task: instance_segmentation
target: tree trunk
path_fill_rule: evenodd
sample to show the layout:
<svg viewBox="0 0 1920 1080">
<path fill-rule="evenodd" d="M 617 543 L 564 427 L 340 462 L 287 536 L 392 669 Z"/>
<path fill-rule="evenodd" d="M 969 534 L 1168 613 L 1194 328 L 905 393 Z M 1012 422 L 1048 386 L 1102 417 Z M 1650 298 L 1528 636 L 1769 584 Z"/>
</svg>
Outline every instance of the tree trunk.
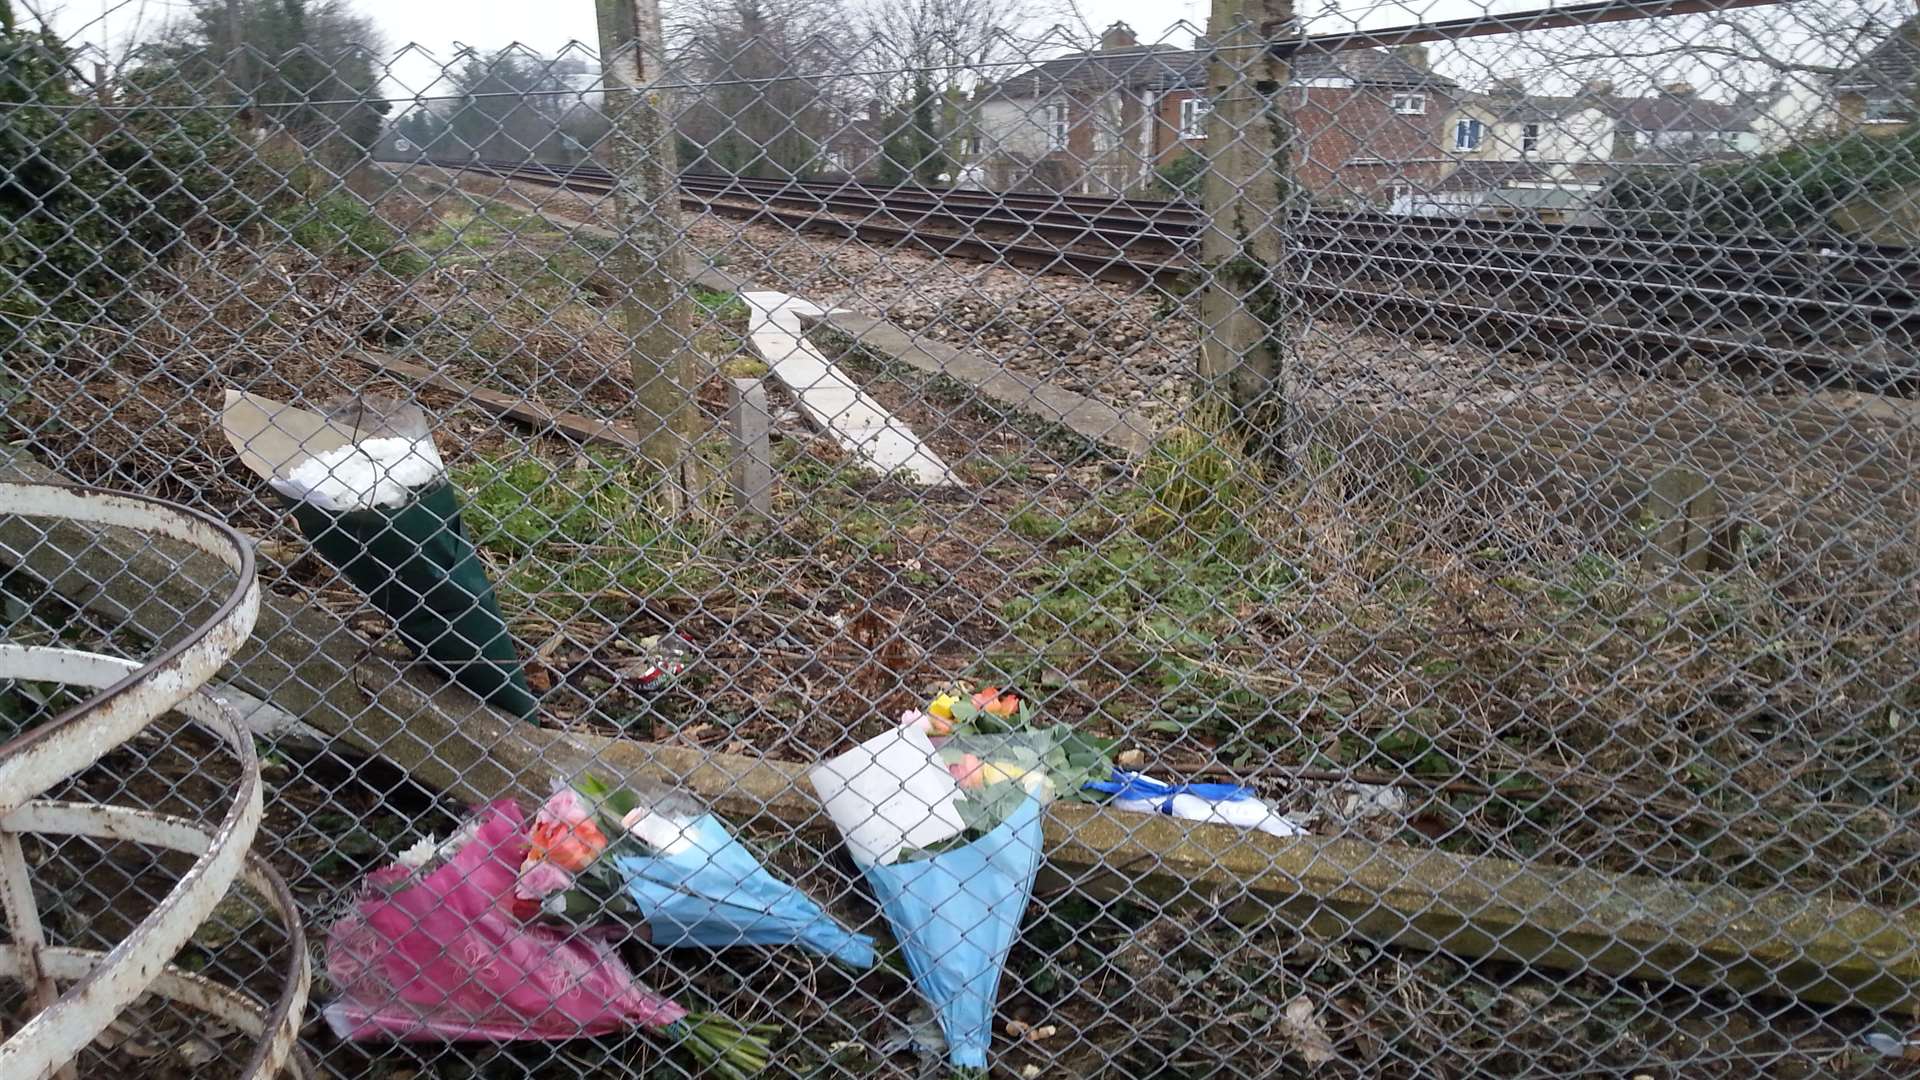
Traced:
<svg viewBox="0 0 1920 1080">
<path fill-rule="evenodd" d="M 1214 50 L 1208 62 L 1209 96 L 1214 108 L 1208 118 L 1202 195 L 1207 214 L 1201 247 L 1206 284 L 1201 300 L 1203 338 L 1199 361 L 1202 396 L 1218 404 L 1253 452 L 1277 455 L 1283 446 L 1285 360 L 1294 350 L 1293 299 L 1278 279 L 1284 253 L 1285 217 L 1295 202 L 1288 158 L 1292 148 L 1281 96 L 1288 77 L 1287 64 L 1266 48 L 1269 35 L 1288 24 L 1293 13 L 1289 0 L 1213 0 L 1209 36 Z"/>
<path fill-rule="evenodd" d="M 637 400 L 636 425 L 642 436 L 642 453 L 656 469 L 664 492 L 677 513 L 694 487 L 682 473 L 694 436 L 693 394 L 697 381 L 689 304 L 680 246 L 684 238 L 676 190 L 677 174 L 672 111 L 663 91 L 652 86 L 663 74 L 665 50 L 658 0 L 596 0 L 605 87 L 605 109 L 610 119 L 618 235 L 613 258 L 616 270 L 629 284 L 622 311 L 631 342 L 629 357 Z"/>
</svg>

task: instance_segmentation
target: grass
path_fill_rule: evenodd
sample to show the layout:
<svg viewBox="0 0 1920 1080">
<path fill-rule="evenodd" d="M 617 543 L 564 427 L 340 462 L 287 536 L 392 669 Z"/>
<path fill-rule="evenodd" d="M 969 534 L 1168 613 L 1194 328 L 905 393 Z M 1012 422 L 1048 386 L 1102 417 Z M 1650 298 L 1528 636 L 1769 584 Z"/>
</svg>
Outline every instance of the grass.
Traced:
<svg viewBox="0 0 1920 1080">
<path fill-rule="evenodd" d="M 346 192 L 331 192 L 287 207 L 275 219 L 293 242 L 319 256 L 371 260 L 396 278 L 411 278 L 425 272 L 430 263 L 424 255 L 405 243 L 399 233 L 380 218 L 366 201 Z"/>
<path fill-rule="evenodd" d="M 506 610 L 534 609 L 562 620 L 608 604 L 624 612 L 627 595 L 654 596 L 710 587 L 718 578 L 701 554 L 713 537 L 700 528 L 666 522 L 651 494 L 653 486 L 635 465 L 610 452 L 595 452 L 566 467 L 531 456 L 481 460 L 455 469 L 455 479 L 467 495 L 465 515 L 477 546 L 507 571 L 501 583 Z"/>
<path fill-rule="evenodd" d="M 1191 756 L 1239 767 L 1353 769 L 1434 784 L 1466 782 L 1466 793 L 1431 798 L 1402 824 L 1400 840 L 1471 854 L 1533 854 L 1764 887 L 1832 885 L 1883 901 L 1920 892 L 1901 855 L 1867 856 L 1892 839 L 1890 816 L 1856 817 L 1851 807 L 1920 805 L 1920 784 L 1874 766 L 1885 744 L 1828 738 L 1783 754 L 1778 741 L 1800 712 L 1837 685 L 1870 700 L 1893 690 L 1905 711 L 1920 705 L 1920 693 L 1886 651 L 1896 625 L 1851 641 L 1826 629 L 1841 613 L 1820 589 L 1799 596 L 1754 560 L 1702 582 L 1677 581 L 1637 560 L 1640 530 L 1626 521 L 1613 533 L 1545 537 L 1462 513 L 1427 476 L 1369 473 L 1365 497 L 1348 496 L 1340 460 L 1323 449 L 1302 454 L 1303 469 L 1281 478 L 1241 453 L 1230 438 L 1203 425 L 1167 432 L 1126 483 L 1069 516 L 1032 502 L 1006 517 L 1007 533 L 1037 546 L 999 550 L 1017 584 L 995 608 L 1019 644 L 983 678 L 1033 678 L 1050 668 L 1074 675 L 1049 706 L 1148 747 L 1148 755 Z"/>
</svg>

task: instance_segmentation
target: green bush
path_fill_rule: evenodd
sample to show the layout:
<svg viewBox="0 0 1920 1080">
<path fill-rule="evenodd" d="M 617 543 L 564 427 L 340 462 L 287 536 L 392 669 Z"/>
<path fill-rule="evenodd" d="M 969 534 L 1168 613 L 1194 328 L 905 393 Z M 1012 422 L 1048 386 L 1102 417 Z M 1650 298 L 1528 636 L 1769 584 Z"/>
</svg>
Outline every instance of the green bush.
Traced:
<svg viewBox="0 0 1920 1080">
<path fill-rule="evenodd" d="M 1206 170 L 1206 161 L 1200 154 L 1186 153 L 1170 162 L 1160 166 L 1155 171 L 1154 187 L 1169 198 L 1199 199 L 1201 194 L 1201 182 Z"/>
<path fill-rule="evenodd" d="M 0 265 L 0 352 L 21 338 L 25 319 L 50 319 L 52 328 L 97 318 L 122 297 L 137 274 L 174 249 L 191 229 L 213 221 L 238 222 L 256 208 L 234 166 L 248 150 L 222 116 L 167 97 L 168 80 L 151 73 L 128 80 L 120 107 L 107 114 L 75 90 L 68 53 L 58 41 L 19 29 L 7 0 L 0 3 L 0 162 Z"/>
<path fill-rule="evenodd" d="M 1740 162 L 1692 167 L 1630 170 L 1608 192 L 1609 214 L 1627 225 L 1738 234 L 1754 232 L 1797 234 L 1826 232 L 1833 212 L 1855 201 L 1920 185 L 1920 129 L 1895 136 L 1879 137 L 1861 133 L 1800 145 L 1776 154 Z"/>
<path fill-rule="evenodd" d="M 427 269 L 426 257 L 409 245 L 403 244 L 401 235 L 378 216 L 366 201 L 347 191 L 333 191 L 282 210 L 275 218 L 293 242 L 321 257 L 370 258 L 394 276 L 413 276 Z"/>
</svg>

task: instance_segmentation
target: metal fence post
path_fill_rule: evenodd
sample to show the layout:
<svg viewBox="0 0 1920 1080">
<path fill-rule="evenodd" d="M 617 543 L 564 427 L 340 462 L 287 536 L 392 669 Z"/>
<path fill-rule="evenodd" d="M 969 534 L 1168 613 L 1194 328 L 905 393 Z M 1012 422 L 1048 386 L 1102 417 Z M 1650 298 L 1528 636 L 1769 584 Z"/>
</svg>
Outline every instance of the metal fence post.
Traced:
<svg viewBox="0 0 1920 1080">
<path fill-rule="evenodd" d="M 655 0 L 596 0 L 596 10 L 603 60 L 605 108 L 612 122 L 613 177 L 619 227 L 613 261 L 628 286 L 621 306 L 631 342 L 629 358 L 634 384 L 643 455 L 657 468 L 664 494 L 678 509 L 694 486 L 681 474 L 692 439 L 694 373 L 688 300 L 680 246 L 684 237 L 676 194 L 677 165 L 673 129 L 663 91 L 651 85 L 661 76 L 665 52 L 660 10 Z"/>
<path fill-rule="evenodd" d="M 1283 255 L 1283 217 L 1292 201 L 1281 90 L 1288 78 L 1288 65 L 1267 48 L 1270 35 L 1293 19 L 1289 0 L 1214 0 L 1209 24 L 1208 93 L 1212 106 L 1207 122 L 1206 170 L 1201 188 L 1207 217 L 1202 226 L 1201 258 L 1207 282 L 1200 306 L 1203 334 L 1198 366 L 1205 393 L 1225 408 L 1255 451 L 1279 450 L 1285 410 L 1282 384 L 1289 331 L 1285 299 L 1274 280 Z"/>
</svg>

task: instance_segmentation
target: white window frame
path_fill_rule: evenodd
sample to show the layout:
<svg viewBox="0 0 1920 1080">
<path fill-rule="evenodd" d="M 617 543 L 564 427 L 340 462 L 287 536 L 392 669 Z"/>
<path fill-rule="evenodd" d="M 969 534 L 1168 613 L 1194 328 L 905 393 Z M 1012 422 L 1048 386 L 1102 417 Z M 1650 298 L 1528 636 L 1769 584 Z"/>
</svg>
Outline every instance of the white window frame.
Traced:
<svg viewBox="0 0 1920 1080">
<path fill-rule="evenodd" d="M 1524 155 L 1538 153 L 1542 135 L 1542 125 L 1536 122 L 1522 124 L 1521 135 L 1520 152 Z"/>
<path fill-rule="evenodd" d="M 1390 100 L 1390 108 L 1393 113 L 1399 115 L 1426 115 L 1427 99 L 1425 93 L 1395 93 Z"/>
<path fill-rule="evenodd" d="M 1203 140 L 1207 137 L 1206 120 L 1212 109 L 1211 100 L 1205 97 L 1195 96 L 1184 99 L 1180 102 L 1180 118 L 1179 137 L 1184 140 Z"/>
<path fill-rule="evenodd" d="M 1484 123 L 1478 119 L 1466 118 L 1456 121 L 1455 130 L 1454 147 L 1455 151 L 1474 151 L 1479 149 L 1484 137 Z"/>
<path fill-rule="evenodd" d="M 1046 127 L 1049 151 L 1063 151 L 1068 148 L 1070 133 L 1068 109 L 1066 103 L 1045 105 Z"/>
<path fill-rule="evenodd" d="M 981 155 L 983 147 L 983 138 L 978 130 L 968 132 L 965 137 L 963 151 L 964 155 L 968 157 L 977 157 Z"/>
<path fill-rule="evenodd" d="M 1907 102 L 1900 97 L 1888 95 L 1886 96 L 1869 96 L 1864 99 L 1862 117 L 1865 123 L 1895 123 L 1904 122 L 1909 119 Z"/>
</svg>

